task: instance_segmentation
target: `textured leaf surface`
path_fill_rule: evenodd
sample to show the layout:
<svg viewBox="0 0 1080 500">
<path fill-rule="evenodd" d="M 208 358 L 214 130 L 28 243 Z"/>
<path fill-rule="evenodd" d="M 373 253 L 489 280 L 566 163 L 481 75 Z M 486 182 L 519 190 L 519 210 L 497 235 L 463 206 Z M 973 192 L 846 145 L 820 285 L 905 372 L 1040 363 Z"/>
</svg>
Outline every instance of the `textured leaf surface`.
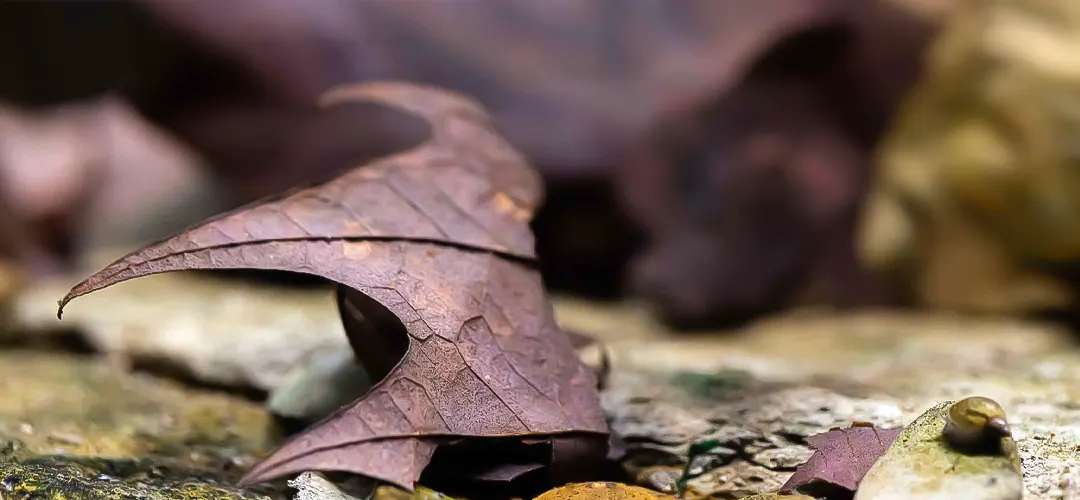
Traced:
<svg viewBox="0 0 1080 500">
<path fill-rule="evenodd" d="M 533 259 L 533 237 L 527 225 L 542 195 L 539 178 L 520 156 L 495 133 L 481 107 L 466 98 L 434 89 L 401 83 L 377 83 L 336 89 L 326 96 L 329 104 L 367 99 L 418 115 L 431 124 L 432 138 L 415 149 L 362 166 L 333 181 L 225 214 L 126 256 L 74 287 L 60 303 L 122 281 L 149 274 L 188 269 L 256 269 L 290 271 L 317 275 L 339 283 L 338 303 L 353 349 L 377 383 L 367 395 L 282 445 L 248 474 L 243 483 L 260 482 L 308 470 L 338 470 L 368 475 L 411 489 L 439 446 L 471 436 L 551 436 L 555 442 L 571 439 L 602 454 L 607 431 L 593 373 L 576 358 L 570 338 L 557 327 Z M 559 461 L 561 446 L 553 446 L 552 461 Z M 581 447 L 569 447 L 577 458 Z"/>
<path fill-rule="evenodd" d="M 854 491 L 863 477 L 883 454 L 902 431 L 903 428 L 885 429 L 869 426 L 855 426 L 848 428 L 836 429 L 806 438 L 806 442 L 816 451 L 807 462 L 799 466 L 794 474 L 781 488 L 781 492 L 791 492 L 815 482 L 826 482 L 849 490 Z"/>
</svg>

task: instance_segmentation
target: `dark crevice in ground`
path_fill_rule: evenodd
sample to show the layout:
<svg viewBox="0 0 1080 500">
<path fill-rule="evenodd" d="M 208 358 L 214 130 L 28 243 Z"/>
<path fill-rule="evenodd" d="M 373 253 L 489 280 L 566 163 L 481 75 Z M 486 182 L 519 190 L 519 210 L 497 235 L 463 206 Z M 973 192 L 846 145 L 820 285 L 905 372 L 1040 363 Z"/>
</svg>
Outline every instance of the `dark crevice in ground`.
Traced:
<svg viewBox="0 0 1080 500">
<path fill-rule="evenodd" d="M 86 336 L 76 329 L 64 329 L 45 335 L 31 335 L 14 332 L 5 332 L 0 341 L 0 349 L 9 350 L 20 349 L 37 351 L 60 352 L 87 356 L 100 354 L 100 351 L 87 340 Z"/>
<path fill-rule="evenodd" d="M 166 358 L 157 358 L 149 356 L 138 356 L 130 360 L 129 368 L 136 373 L 144 373 L 178 382 L 192 389 L 226 393 L 260 403 L 266 400 L 268 396 L 267 391 L 257 389 L 247 386 L 216 383 L 201 380 L 194 375 L 189 368 L 174 360 Z"/>
</svg>

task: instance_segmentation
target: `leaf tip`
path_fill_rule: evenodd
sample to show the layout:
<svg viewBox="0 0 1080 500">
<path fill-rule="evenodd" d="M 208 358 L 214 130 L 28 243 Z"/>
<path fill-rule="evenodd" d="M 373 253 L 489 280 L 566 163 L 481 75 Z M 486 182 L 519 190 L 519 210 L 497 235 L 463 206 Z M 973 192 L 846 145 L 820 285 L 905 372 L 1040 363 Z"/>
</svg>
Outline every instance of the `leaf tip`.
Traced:
<svg viewBox="0 0 1080 500">
<path fill-rule="evenodd" d="M 262 483 L 275 480 L 291 474 L 299 474 L 309 469 L 305 467 L 289 467 L 288 459 L 282 461 L 273 459 L 283 450 L 279 448 L 268 457 L 258 463 L 245 474 L 240 479 L 237 483 L 238 488 L 245 488 Z M 310 470 L 317 470 L 317 467 Z"/>
<path fill-rule="evenodd" d="M 243 476 L 237 483 L 238 488 L 247 488 L 262 481 L 258 474 L 255 473 L 255 471 L 251 471 Z"/>
<path fill-rule="evenodd" d="M 57 319 L 62 320 L 64 309 L 72 300 L 88 293 L 82 289 L 86 282 L 83 282 L 70 289 L 64 297 L 57 301 Z"/>
<path fill-rule="evenodd" d="M 274 480 L 287 475 L 291 471 L 280 471 L 273 467 L 268 467 L 263 463 L 258 464 L 241 477 L 237 483 L 238 488 L 247 488 L 262 483 Z"/>
<path fill-rule="evenodd" d="M 56 316 L 58 320 L 62 320 L 63 311 L 65 306 L 71 300 L 70 293 L 56 302 L 58 307 L 57 311 Z"/>
</svg>

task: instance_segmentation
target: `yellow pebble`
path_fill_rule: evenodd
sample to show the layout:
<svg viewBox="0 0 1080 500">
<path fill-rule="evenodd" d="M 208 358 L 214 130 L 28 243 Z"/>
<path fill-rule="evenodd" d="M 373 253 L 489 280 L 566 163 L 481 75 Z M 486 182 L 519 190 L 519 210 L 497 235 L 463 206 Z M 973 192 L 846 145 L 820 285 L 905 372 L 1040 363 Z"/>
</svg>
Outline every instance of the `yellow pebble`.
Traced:
<svg viewBox="0 0 1080 500">
<path fill-rule="evenodd" d="M 646 500 L 675 498 L 655 491 L 640 487 L 613 482 L 593 482 L 589 483 L 573 483 L 550 490 L 537 497 L 535 500 Z"/>
</svg>

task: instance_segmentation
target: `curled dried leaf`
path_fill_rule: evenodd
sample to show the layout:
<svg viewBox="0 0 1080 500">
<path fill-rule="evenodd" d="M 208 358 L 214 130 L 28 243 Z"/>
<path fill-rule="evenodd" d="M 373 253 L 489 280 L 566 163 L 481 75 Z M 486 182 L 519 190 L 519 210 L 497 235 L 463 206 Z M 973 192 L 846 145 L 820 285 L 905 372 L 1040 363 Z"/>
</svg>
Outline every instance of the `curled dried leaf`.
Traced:
<svg viewBox="0 0 1080 500">
<path fill-rule="evenodd" d="M 471 99 L 432 88 L 395 81 L 335 88 L 321 101 L 329 107 L 366 100 L 419 116 L 431 125 L 431 138 L 416 148 L 360 166 L 339 178 L 229 212 L 124 257 L 74 287 L 60 303 L 60 310 L 74 298 L 138 276 L 188 269 L 257 269 L 299 272 L 323 277 L 339 284 L 338 305 L 354 351 L 377 382 L 366 395 L 286 442 L 251 471 L 241 483 L 251 484 L 309 470 L 346 471 L 373 477 L 411 490 L 439 447 L 451 450 L 471 438 L 513 438 L 549 442 L 548 463 L 553 474 L 573 475 L 587 470 L 589 461 L 602 459 L 608 431 L 596 389 L 596 376 L 576 358 L 571 340 L 556 324 L 534 260 L 533 236 L 527 225 L 542 197 L 541 180 L 520 155 L 495 132 L 485 111 Z"/>
<path fill-rule="evenodd" d="M 885 452 L 901 432 L 903 428 L 884 429 L 863 425 L 854 425 L 849 428 L 834 429 L 827 432 L 805 438 L 807 443 L 816 451 L 807 462 L 799 466 L 794 474 L 781 488 L 781 493 L 789 493 L 806 488 L 816 483 L 827 483 L 854 492 L 862 478 Z"/>
</svg>

